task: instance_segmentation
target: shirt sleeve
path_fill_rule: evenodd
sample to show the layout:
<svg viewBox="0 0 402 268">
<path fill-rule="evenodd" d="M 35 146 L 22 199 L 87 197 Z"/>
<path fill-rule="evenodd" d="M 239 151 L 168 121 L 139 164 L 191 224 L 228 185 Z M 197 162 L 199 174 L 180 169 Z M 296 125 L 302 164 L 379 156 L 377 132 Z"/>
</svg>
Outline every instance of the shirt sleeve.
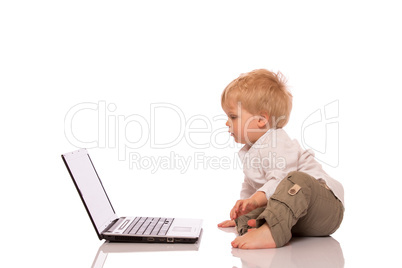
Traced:
<svg viewBox="0 0 402 268">
<path fill-rule="evenodd" d="M 240 199 L 245 199 L 251 197 L 255 192 L 255 190 L 253 186 L 248 182 L 247 177 L 246 178 L 245 176 L 244 181 L 242 184 L 242 188 L 240 194 Z"/>
<path fill-rule="evenodd" d="M 243 184 L 242 197 L 247 195 L 246 199 L 257 191 L 261 191 L 265 193 L 268 200 L 273 195 L 280 182 L 286 177 L 289 172 L 297 170 L 297 165 L 299 157 L 299 147 L 298 143 L 291 140 L 289 138 L 285 132 L 281 130 L 277 130 L 277 131 L 269 133 L 251 147 L 243 157 L 243 170 L 246 178 L 245 181 L 250 185 Z"/>
<path fill-rule="evenodd" d="M 267 182 L 261 187 L 256 191 L 261 191 L 265 193 L 266 195 L 267 200 L 272 196 L 280 182 L 286 175 L 286 173 L 284 176 L 284 172 L 277 170 L 273 170 L 275 171 L 271 171 L 268 173 L 266 173 L 266 178 Z"/>
<path fill-rule="evenodd" d="M 281 141 L 274 147 L 268 146 L 258 151 L 258 156 L 261 160 L 261 166 L 259 167 L 260 171 L 263 175 L 263 181 L 257 190 L 265 193 L 268 200 L 274 193 L 276 189 L 279 184 L 287 175 L 290 171 L 297 170 L 296 164 L 298 157 L 297 150 L 295 150 L 293 143 L 286 143 Z"/>
</svg>

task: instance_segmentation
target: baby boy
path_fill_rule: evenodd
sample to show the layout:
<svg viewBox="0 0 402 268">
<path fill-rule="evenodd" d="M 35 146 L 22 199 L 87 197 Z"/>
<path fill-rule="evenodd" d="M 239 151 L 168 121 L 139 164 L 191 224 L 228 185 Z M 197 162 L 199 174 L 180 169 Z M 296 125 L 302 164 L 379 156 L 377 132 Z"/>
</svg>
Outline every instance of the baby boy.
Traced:
<svg viewBox="0 0 402 268">
<path fill-rule="evenodd" d="M 244 180 L 241 191 L 240 198 L 230 212 L 230 219 L 217 225 L 221 227 L 236 227 L 240 235 L 232 243 L 233 247 L 246 249 L 282 247 L 289 242 L 292 236 L 328 236 L 337 230 L 342 222 L 344 210 L 344 193 L 342 185 L 327 174 L 315 159 L 312 151 L 302 149 L 298 142 L 289 138 L 283 127 L 287 124 L 292 107 L 292 96 L 287 89 L 283 76 L 264 69 L 259 69 L 239 76 L 226 87 L 222 94 L 221 101 L 222 107 L 228 117 L 227 126 L 236 143 L 245 144 L 238 154 L 243 163 Z"/>
</svg>

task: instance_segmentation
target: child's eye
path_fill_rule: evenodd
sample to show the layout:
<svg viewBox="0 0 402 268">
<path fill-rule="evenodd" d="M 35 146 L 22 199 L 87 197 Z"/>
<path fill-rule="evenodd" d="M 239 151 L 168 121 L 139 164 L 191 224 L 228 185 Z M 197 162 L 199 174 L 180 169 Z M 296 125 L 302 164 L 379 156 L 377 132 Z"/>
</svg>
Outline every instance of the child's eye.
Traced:
<svg viewBox="0 0 402 268">
<path fill-rule="evenodd" d="M 234 120 L 235 119 L 238 117 L 235 115 L 230 115 L 230 117 L 229 115 L 230 119 Z"/>
</svg>

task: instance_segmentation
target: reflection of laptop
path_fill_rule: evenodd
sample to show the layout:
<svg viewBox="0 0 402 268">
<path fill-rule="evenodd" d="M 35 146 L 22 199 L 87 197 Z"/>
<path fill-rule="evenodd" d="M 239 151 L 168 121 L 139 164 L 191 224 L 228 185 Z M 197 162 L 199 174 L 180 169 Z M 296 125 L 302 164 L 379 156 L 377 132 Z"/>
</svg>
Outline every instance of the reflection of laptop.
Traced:
<svg viewBox="0 0 402 268">
<path fill-rule="evenodd" d="M 198 251 L 201 239 L 201 235 L 200 238 L 196 243 L 190 244 L 167 243 L 161 244 L 146 244 L 124 243 L 111 243 L 107 241 L 100 246 L 97 253 L 92 265 L 92 268 L 103 268 L 109 253 L 127 253 L 150 252 L 158 252 L 181 251 Z"/>
<path fill-rule="evenodd" d="M 98 235 L 99 239 L 104 239 L 109 241 L 124 242 L 145 242 L 168 243 L 195 243 L 199 238 L 201 231 L 202 220 L 196 219 L 186 219 L 155 217 L 117 217 L 109 199 L 98 175 L 86 149 L 82 149 L 61 155 L 87 211 L 91 219 L 93 225 Z"/>
</svg>

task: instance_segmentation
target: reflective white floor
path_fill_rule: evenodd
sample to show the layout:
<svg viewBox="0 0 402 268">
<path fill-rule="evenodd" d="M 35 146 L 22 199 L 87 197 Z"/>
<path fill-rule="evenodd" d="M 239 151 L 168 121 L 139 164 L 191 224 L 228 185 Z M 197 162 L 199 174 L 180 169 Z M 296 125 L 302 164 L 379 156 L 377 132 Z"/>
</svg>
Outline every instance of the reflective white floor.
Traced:
<svg viewBox="0 0 402 268">
<path fill-rule="evenodd" d="M 241 267 L 245 268 L 252 267 L 344 267 L 344 259 L 341 246 L 338 241 L 331 237 L 315 238 L 294 238 L 287 246 L 277 249 L 253 250 L 245 250 L 230 248 L 230 241 L 235 237 L 234 228 L 223 230 L 212 230 L 208 228 L 208 233 L 202 236 L 201 240 L 195 244 L 188 245 L 180 244 L 133 244 L 111 243 L 105 242 L 99 248 L 94 258 L 92 268 L 111 267 L 120 267 L 140 263 L 149 267 L 161 267 L 165 266 L 172 267 Z"/>
<path fill-rule="evenodd" d="M 235 229 L 217 229 L 215 220 L 205 219 L 201 239 L 195 244 L 140 244 L 110 243 L 98 240 L 95 233 L 89 224 L 84 223 L 90 220 L 85 217 L 80 217 L 62 226 L 70 226 L 70 231 L 63 232 L 53 227 L 48 228 L 49 234 L 43 233 L 36 237 L 22 236 L 15 240 L 10 234 L 2 243 L 2 256 L 0 263 L 2 267 L 131 267 L 235 267 L 239 268 L 254 267 L 399 267 L 400 246 L 387 244 L 391 241 L 388 236 L 382 236 L 369 237 L 367 232 L 362 233 L 358 228 L 355 233 L 344 231 L 350 227 L 346 226 L 332 237 L 314 238 L 293 238 L 287 246 L 278 249 L 244 250 L 232 248 L 230 243 L 236 236 Z M 34 225 L 37 229 L 41 225 Z"/>
</svg>

